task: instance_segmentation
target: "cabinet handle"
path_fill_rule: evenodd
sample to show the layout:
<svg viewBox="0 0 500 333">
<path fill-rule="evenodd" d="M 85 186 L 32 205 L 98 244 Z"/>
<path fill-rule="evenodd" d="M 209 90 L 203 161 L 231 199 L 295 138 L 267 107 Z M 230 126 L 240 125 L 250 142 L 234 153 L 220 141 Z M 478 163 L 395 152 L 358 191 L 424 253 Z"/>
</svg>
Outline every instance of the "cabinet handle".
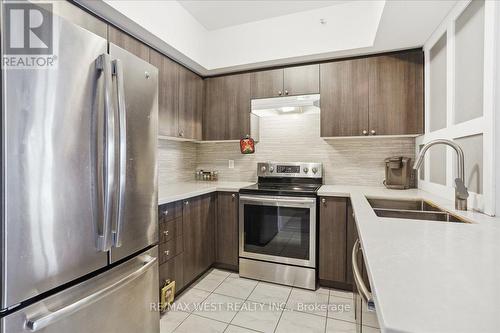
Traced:
<svg viewBox="0 0 500 333">
<path fill-rule="evenodd" d="M 281 96 L 282 95 L 282 91 L 280 91 L 282 90 L 278 91 L 278 95 Z"/>
<path fill-rule="evenodd" d="M 164 213 L 165 216 L 167 216 L 169 212 L 167 209 Z"/>
<path fill-rule="evenodd" d="M 167 251 L 164 251 L 164 253 L 167 257 L 169 254 L 169 250 L 165 250 Z"/>
<path fill-rule="evenodd" d="M 184 132 L 182 131 L 180 131 L 179 134 L 180 137 L 183 137 L 184 136 Z"/>
<path fill-rule="evenodd" d="M 362 133 L 364 135 L 368 135 L 368 131 L 367 130 L 363 130 Z"/>
<path fill-rule="evenodd" d="M 236 198 L 236 194 L 233 193 L 231 196 L 233 200 Z"/>
<path fill-rule="evenodd" d="M 372 135 L 376 135 L 376 131 L 373 129 L 372 128 L 371 133 Z"/>
<path fill-rule="evenodd" d="M 165 236 L 168 236 L 169 232 L 168 230 L 163 232 Z"/>
<path fill-rule="evenodd" d="M 189 205 L 189 201 L 185 201 L 184 203 L 186 206 Z"/>
<path fill-rule="evenodd" d="M 288 95 L 289 94 L 288 90 L 285 90 L 285 95 Z"/>
<path fill-rule="evenodd" d="M 326 204 L 326 199 L 324 198 L 321 199 L 322 204 Z"/>
</svg>

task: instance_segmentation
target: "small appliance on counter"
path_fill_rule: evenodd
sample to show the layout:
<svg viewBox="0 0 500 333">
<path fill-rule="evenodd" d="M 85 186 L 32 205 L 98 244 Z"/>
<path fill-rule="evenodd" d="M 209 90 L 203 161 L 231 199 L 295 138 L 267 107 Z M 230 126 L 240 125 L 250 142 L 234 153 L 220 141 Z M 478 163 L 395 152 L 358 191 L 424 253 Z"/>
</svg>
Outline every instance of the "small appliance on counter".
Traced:
<svg viewBox="0 0 500 333">
<path fill-rule="evenodd" d="M 410 188 L 411 172 L 412 169 L 410 163 L 411 159 L 407 157 L 396 156 L 384 159 L 385 165 L 385 176 L 384 185 L 389 189 L 401 189 L 401 190 Z"/>
</svg>

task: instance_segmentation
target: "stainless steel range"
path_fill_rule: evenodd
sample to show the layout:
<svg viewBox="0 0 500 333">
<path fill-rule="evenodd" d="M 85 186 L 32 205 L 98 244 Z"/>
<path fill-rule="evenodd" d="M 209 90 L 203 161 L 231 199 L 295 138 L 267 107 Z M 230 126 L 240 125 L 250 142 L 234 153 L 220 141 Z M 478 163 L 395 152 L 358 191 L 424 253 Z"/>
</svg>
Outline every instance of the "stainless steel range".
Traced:
<svg viewBox="0 0 500 333">
<path fill-rule="evenodd" d="M 267 162 L 258 164 L 258 184 L 240 189 L 239 212 L 239 264 L 240 276 L 310 289 L 316 289 L 316 256 L 317 192 L 322 183 L 322 165 L 318 163 L 288 163 Z"/>
</svg>

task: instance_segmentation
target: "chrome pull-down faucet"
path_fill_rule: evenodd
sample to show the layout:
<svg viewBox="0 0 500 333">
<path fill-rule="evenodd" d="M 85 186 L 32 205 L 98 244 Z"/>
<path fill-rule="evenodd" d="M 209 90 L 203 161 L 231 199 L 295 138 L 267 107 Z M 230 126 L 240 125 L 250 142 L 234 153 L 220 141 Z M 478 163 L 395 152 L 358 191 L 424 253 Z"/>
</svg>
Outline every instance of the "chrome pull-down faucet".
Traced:
<svg viewBox="0 0 500 333">
<path fill-rule="evenodd" d="M 460 210 L 467 210 L 467 199 L 469 195 L 468 191 L 465 185 L 464 157 L 464 153 L 460 146 L 456 143 L 450 140 L 442 139 L 436 139 L 425 144 L 421 150 L 414 164 L 413 169 L 418 170 L 421 166 L 424 160 L 425 154 L 429 148 L 435 145 L 442 144 L 447 145 L 453 148 L 457 154 L 457 177 L 455 180 L 455 209 Z"/>
</svg>

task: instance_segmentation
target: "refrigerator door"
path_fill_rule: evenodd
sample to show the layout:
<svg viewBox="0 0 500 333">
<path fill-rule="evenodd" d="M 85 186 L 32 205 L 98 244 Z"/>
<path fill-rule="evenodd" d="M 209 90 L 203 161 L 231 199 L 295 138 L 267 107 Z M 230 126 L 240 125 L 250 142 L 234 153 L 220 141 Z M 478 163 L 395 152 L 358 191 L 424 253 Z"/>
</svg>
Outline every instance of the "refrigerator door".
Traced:
<svg viewBox="0 0 500 333">
<path fill-rule="evenodd" d="M 1 333 L 24 333 L 29 332 L 52 333 L 70 332 L 75 333 L 101 332 L 112 333 L 130 333 L 159 332 L 159 312 L 155 310 L 158 303 L 158 273 L 157 246 L 150 250 L 137 256 L 102 274 L 11 314 L 1 319 Z"/>
<path fill-rule="evenodd" d="M 96 176 L 98 172 L 95 150 L 104 145 L 96 143 L 101 136 L 93 130 L 96 123 L 102 124 L 97 115 L 104 117 L 103 94 L 104 80 L 108 80 L 111 88 L 111 73 L 108 79 L 96 65 L 96 60 L 108 50 L 106 40 L 59 17 L 54 14 L 56 69 L 4 69 L 2 79 L 2 170 L 2 233 L 0 238 L 2 259 L 1 280 L 1 310 L 9 307 L 94 271 L 107 265 L 107 252 L 99 251 L 97 246 L 106 247 L 99 234 L 103 228 L 99 215 L 98 193 Z"/>
<path fill-rule="evenodd" d="M 126 134 L 121 139 L 117 136 L 117 160 L 127 162 L 120 168 L 118 163 L 118 180 L 117 199 L 114 230 L 115 238 L 115 244 L 111 251 L 111 262 L 115 262 L 158 242 L 157 203 L 157 161 L 156 157 L 157 143 L 158 91 L 158 70 L 153 66 L 132 54 L 111 43 L 109 43 L 109 52 L 114 64 L 114 76 L 113 80 L 117 104 L 117 114 L 116 119 L 121 119 L 121 125 L 125 124 L 125 129 L 116 133 Z"/>
</svg>

